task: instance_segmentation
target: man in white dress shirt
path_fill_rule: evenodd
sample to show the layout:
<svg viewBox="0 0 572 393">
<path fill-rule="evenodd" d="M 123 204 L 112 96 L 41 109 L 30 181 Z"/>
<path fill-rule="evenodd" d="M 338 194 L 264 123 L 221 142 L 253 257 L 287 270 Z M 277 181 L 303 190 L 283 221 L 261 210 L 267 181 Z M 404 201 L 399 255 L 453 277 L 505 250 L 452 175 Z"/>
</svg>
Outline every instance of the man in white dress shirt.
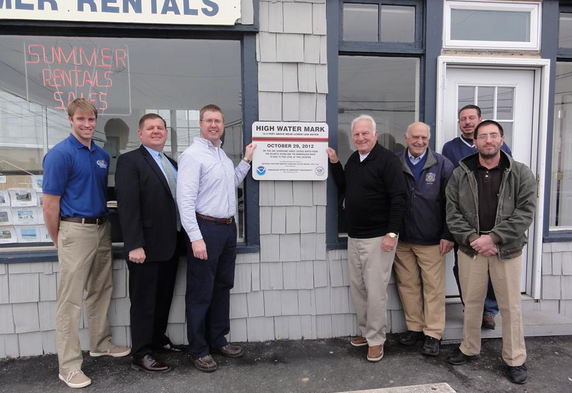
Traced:
<svg viewBox="0 0 572 393">
<path fill-rule="evenodd" d="M 239 357 L 243 355 L 243 348 L 229 344 L 225 337 L 230 331 L 229 311 L 230 291 L 234 284 L 237 232 L 234 216 L 237 208 L 235 189 L 243 180 L 249 171 L 255 145 L 250 143 L 246 148 L 243 160 L 235 168 L 232 162 L 221 148 L 221 138 L 224 132 L 224 118 L 221 108 L 211 104 L 202 108 L 200 112 L 200 134 L 180 157 L 177 193 L 177 200 L 182 224 L 188 235 L 188 257 L 186 303 L 187 327 L 190 354 L 195 367 L 201 371 L 212 372 L 219 368 L 210 354 L 211 350 L 228 357 Z"/>
</svg>

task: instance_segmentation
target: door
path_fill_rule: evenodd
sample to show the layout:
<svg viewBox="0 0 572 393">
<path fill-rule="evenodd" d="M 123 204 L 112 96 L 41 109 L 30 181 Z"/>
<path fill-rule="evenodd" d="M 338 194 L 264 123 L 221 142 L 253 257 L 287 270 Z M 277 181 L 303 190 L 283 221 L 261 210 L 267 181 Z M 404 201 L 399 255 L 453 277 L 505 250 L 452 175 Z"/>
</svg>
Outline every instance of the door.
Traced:
<svg viewBox="0 0 572 393">
<path fill-rule="evenodd" d="M 533 149 L 534 125 L 534 95 L 535 73 L 532 69 L 502 69 L 463 67 L 447 67 L 444 96 L 443 131 L 436 142 L 436 150 L 440 152 L 444 143 L 460 135 L 457 122 L 458 110 L 464 106 L 470 104 L 478 105 L 482 111 L 482 118 L 498 121 L 503 127 L 505 136 L 505 142 L 510 148 L 515 159 L 529 166 L 537 161 Z M 523 264 L 521 280 L 521 287 L 524 292 L 528 285 L 530 280 L 532 266 L 532 254 L 526 247 L 523 251 Z M 447 267 L 446 290 L 447 296 L 458 296 L 458 291 L 452 271 L 454 260 L 452 253 L 447 256 Z M 532 228 L 529 232 L 529 242 L 533 237 Z"/>
</svg>

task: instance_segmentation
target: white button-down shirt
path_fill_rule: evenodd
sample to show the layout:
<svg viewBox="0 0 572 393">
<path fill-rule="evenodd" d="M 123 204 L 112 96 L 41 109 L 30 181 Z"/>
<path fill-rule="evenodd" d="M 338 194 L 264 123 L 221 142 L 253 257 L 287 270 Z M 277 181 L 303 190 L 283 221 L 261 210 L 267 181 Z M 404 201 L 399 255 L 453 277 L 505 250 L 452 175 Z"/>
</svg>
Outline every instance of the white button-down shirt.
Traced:
<svg viewBox="0 0 572 393">
<path fill-rule="evenodd" d="M 192 145 L 185 150 L 179 160 L 179 168 L 177 188 L 177 200 L 182 224 L 186 231 L 191 242 L 202 239 L 196 216 L 197 213 L 217 218 L 228 218 L 235 215 L 237 204 L 235 191 L 250 170 L 250 165 L 243 160 L 235 168 L 232 162 L 221 148 L 215 146 L 207 139 L 195 137 Z"/>
</svg>

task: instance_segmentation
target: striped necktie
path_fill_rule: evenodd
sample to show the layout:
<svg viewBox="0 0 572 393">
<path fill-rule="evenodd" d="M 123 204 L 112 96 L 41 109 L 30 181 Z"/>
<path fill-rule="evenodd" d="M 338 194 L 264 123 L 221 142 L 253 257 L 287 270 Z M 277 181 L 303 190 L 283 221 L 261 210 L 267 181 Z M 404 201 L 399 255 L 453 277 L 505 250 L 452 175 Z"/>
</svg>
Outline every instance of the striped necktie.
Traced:
<svg viewBox="0 0 572 393">
<path fill-rule="evenodd" d="M 164 153 L 159 152 L 159 156 L 168 182 L 171 193 L 175 201 L 176 213 L 176 222 L 178 232 L 181 228 L 181 223 L 177 204 L 176 203 L 176 181 L 174 177 L 173 172 L 171 168 L 171 165 Z"/>
</svg>

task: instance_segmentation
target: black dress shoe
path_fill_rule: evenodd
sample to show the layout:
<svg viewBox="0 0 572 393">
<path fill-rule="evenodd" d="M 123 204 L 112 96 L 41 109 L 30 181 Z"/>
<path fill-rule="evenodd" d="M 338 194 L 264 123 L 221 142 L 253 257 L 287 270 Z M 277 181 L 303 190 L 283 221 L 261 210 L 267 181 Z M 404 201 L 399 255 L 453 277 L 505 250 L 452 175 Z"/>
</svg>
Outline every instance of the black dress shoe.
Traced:
<svg viewBox="0 0 572 393">
<path fill-rule="evenodd" d="M 154 351 L 162 353 L 179 353 L 187 351 L 188 347 L 189 346 L 183 345 L 178 345 L 170 343 L 167 344 L 161 347 L 154 349 Z"/>
<path fill-rule="evenodd" d="M 518 384 L 522 384 L 526 383 L 527 379 L 527 368 L 525 364 L 524 364 L 520 366 L 507 366 L 507 373 L 509 380 L 513 383 Z"/>
<path fill-rule="evenodd" d="M 235 345 L 228 344 L 224 346 L 215 350 L 215 352 L 217 352 L 228 358 L 235 358 L 242 357 L 244 352 L 242 347 Z"/>
<path fill-rule="evenodd" d="M 171 371 L 171 367 L 168 365 L 161 362 L 154 358 L 150 355 L 146 355 L 142 358 L 133 359 L 132 366 L 133 369 L 139 370 L 150 373 L 165 373 Z"/>
<path fill-rule="evenodd" d="M 449 363 L 455 365 L 460 365 L 464 364 L 468 361 L 472 361 L 478 359 L 480 355 L 475 355 L 471 356 L 463 354 L 460 349 L 457 349 L 455 353 L 448 358 Z"/>
<path fill-rule="evenodd" d="M 440 351 L 440 340 L 430 336 L 426 336 L 424 344 L 422 348 L 422 354 L 428 356 L 438 356 Z"/>
<path fill-rule="evenodd" d="M 424 339 L 425 337 L 424 333 L 415 331 L 408 330 L 408 331 L 404 333 L 399 336 L 398 340 L 402 345 L 411 346 Z"/>
</svg>

